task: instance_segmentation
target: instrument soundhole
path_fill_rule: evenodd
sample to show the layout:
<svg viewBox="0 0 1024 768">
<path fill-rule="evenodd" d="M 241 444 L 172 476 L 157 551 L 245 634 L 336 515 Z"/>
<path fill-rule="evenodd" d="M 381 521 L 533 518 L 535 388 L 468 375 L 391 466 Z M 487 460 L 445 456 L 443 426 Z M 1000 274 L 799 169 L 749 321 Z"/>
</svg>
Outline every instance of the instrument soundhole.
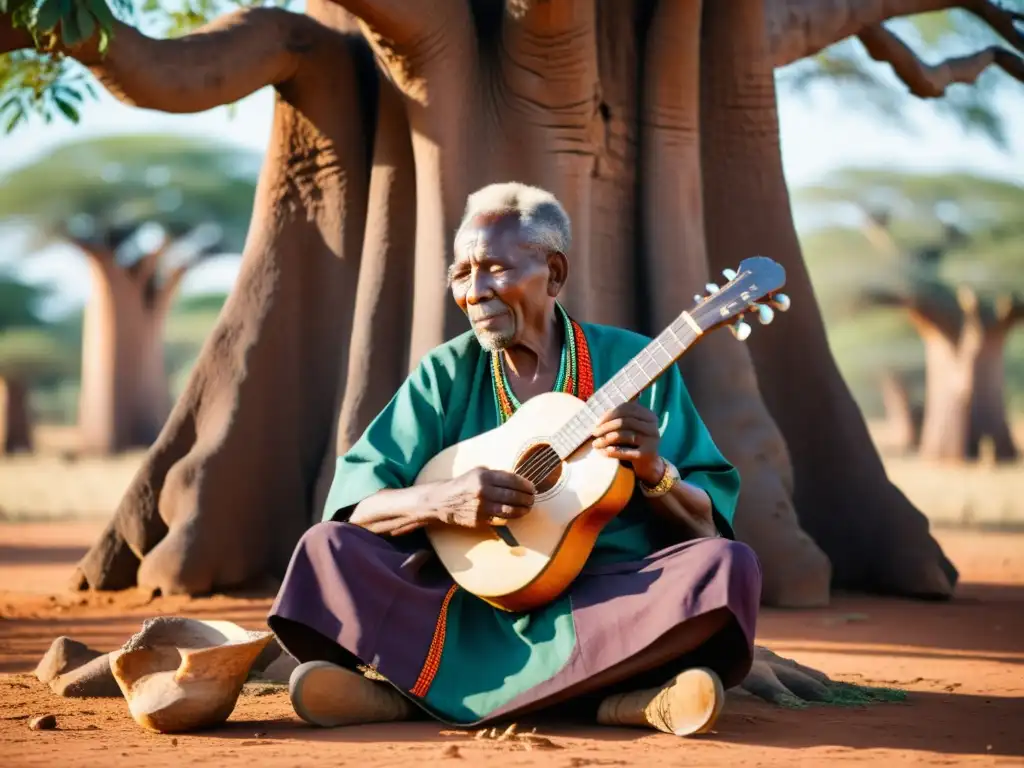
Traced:
<svg viewBox="0 0 1024 768">
<path fill-rule="evenodd" d="M 527 449 L 519 458 L 513 471 L 517 474 L 528 479 L 534 484 L 538 496 L 549 491 L 558 483 L 562 473 L 562 461 L 558 454 L 549 444 L 538 444 Z"/>
</svg>

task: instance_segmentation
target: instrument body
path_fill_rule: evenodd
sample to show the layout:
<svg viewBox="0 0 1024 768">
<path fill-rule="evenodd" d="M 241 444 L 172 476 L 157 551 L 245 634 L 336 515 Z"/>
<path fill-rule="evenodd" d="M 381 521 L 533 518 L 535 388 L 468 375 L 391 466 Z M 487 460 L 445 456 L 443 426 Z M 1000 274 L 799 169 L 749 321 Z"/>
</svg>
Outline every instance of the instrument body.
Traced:
<svg viewBox="0 0 1024 768">
<path fill-rule="evenodd" d="M 634 488 L 634 474 L 629 467 L 593 449 L 588 441 L 560 463 L 555 476 L 544 479 L 538 488 L 533 508 L 523 517 L 505 522 L 503 526 L 518 545 L 512 545 L 493 527 L 473 529 L 443 524 L 429 526 L 426 533 L 441 562 L 460 586 L 495 606 L 510 611 L 526 610 L 554 599 L 578 575 L 604 526 L 627 505 Z M 586 404 L 568 393 L 551 392 L 538 395 L 525 402 L 503 425 L 445 449 L 427 463 L 416 478 L 416 484 L 452 479 L 478 466 L 514 471 L 528 462 L 531 449 L 547 445 L 546 438 L 576 415 Z"/>
<path fill-rule="evenodd" d="M 458 585 L 496 607 L 508 611 L 526 611 L 553 600 L 569 586 L 583 568 L 603 528 L 627 505 L 636 484 L 632 468 L 592 448 L 591 430 L 609 410 L 636 397 L 709 330 L 727 326 L 743 341 L 751 329 L 738 317 L 756 311 L 762 324 L 771 322 L 773 314 L 768 304 L 782 312 L 789 308 L 789 299 L 777 292 L 785 282 L 785 270 L 775 262 L 762 256 L 744 260 L 737 271 L 725 270 L 730 282 L 722 288 L 708 283 L 708 297 L 695 296 L 696 305 L 673 322 L 585 402 L 567 393 L 550 392 L 531 397 L 501 426 L 442 450 L 423 467 L 413 484 L 451 480 L 478 466 L 508 471 L 530 478 L 537 489 L 534 506 L 524 517 L 474 529 L 434 522 L 424 531 L 441 562 Z"/>
</svg>

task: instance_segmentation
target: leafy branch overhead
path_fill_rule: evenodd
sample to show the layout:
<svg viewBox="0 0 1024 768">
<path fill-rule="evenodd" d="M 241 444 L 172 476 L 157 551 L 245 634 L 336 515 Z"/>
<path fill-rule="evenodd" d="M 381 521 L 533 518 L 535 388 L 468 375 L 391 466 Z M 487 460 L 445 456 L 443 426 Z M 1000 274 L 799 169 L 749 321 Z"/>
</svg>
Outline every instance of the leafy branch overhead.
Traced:
<svg viewBox="0 0 1024 768">
<path fill-rule="evenodd" d="M 158 0 L 144 0 L 136 7 L 132 0 L 0 0 L 0 16 L 8 14 L 11 30 L 23 30 L 30 35 L 35 50 L 18 50 L 5 44 L 0 30 L 0 123 L 5 133 L 11 133 L 35 114 L 48 124 L 61 115 L 72 123 L 78 123 L 82 106 L 86 99 L 98 97 L 93 75 L 66 52 L 95 38 L 98 54 L 106 54 L 118 21 L 159 36 L 172 37 L 186 34 L 231 9 L 261 7 L 288 7 L 294 0 L 183 0 L 172 8 Z"/>
</svg>

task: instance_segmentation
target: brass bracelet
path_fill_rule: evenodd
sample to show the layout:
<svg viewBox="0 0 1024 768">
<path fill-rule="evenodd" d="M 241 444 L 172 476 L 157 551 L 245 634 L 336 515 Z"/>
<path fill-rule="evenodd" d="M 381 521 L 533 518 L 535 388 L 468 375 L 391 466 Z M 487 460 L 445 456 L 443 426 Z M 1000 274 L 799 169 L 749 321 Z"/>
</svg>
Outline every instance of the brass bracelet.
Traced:
<svg viewBox="0 0 1024 768">
<path fill-rule="evenodd" d="M 678 470 L 672 463 L 662 457 L 665 467 L 663 475 L 657 484 L 653 486 L 649 486 L 641 480 L 638 481 L 642 494 L 648 498 L 654 498 L 662 496 L 669 492 L 674 485 L 679 481 L 680 477 Z"/>
</svg>

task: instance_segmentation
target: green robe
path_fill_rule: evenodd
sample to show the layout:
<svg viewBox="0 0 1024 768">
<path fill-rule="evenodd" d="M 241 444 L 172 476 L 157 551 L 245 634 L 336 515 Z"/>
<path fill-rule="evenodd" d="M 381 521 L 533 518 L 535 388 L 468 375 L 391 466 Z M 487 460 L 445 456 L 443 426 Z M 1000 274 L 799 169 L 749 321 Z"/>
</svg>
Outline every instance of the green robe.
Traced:
<svg viewBox="0 0 1024 768">
<path fill-rule="evenodd" d="M 499 426 L 500 416 L 493 392 L 489 357 L 470 330 L 427 354 L 384 409 L 345 455 L 340 456 L 323 515 L 324 520 L 345 519 L 353 506 L 379 490 L 410 486 L 425 463 L 442 449 Z M 577 641 L 572 616 L 571 589 L 551 603 L 527 613 L 511 613 L 499 610 L 458 588 L 449 603 L 440 667 L 421 703 L 447 722 L 476 722 L 517 695 L 554 676 L 568 660 Z M 693 404 L 677 367 L 673 366 L 637 398 L 658 416 L 661 436 L 660 454 L 677 466 L 683 479 L 706 490 L 713 504 L 715 520 L 721 534 L 733 539 L 731 524 L 741 481 L 737 471 L 718 450 Z M 632 503 L 601 532 L 587 565 L 639 560 L 659 549 L 642 502 Z M 650 342 L 646 336 L 604 325 L 580 323 L 587 339 L 596 389 L 614 375 Z"/>
</svg>

